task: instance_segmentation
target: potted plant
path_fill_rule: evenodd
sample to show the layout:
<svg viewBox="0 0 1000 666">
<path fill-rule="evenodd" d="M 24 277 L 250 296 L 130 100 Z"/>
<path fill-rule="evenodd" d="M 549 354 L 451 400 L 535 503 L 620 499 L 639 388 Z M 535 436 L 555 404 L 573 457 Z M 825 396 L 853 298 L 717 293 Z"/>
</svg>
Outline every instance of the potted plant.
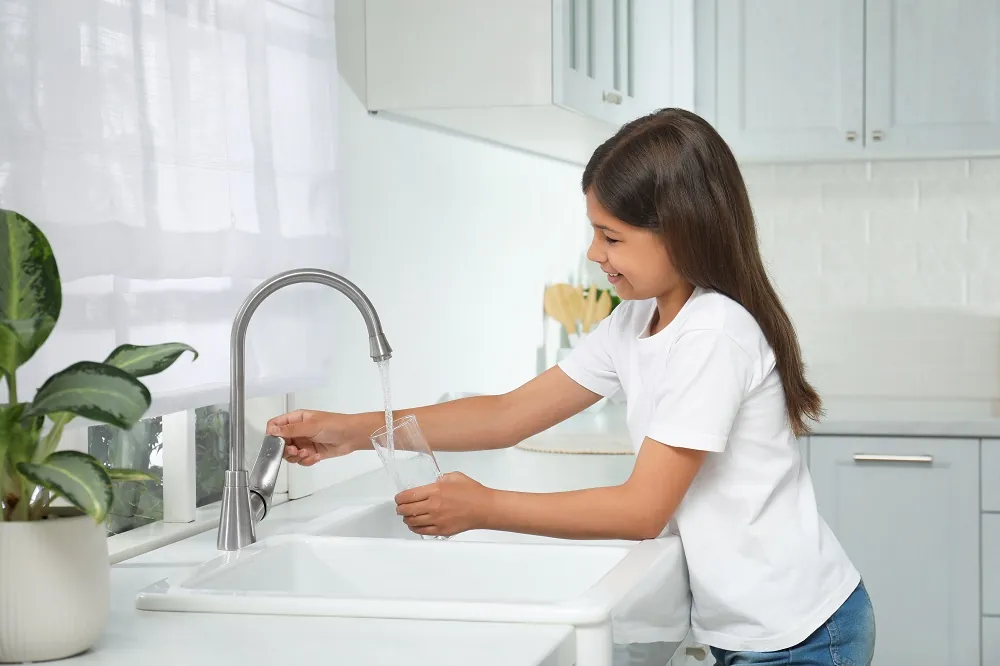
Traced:
<svg viewBox="0 0 1000 666">
<path fill-rule="evenodd" d="M 0 209 L 0 378 L 6 386 L 8 401 L 0 406 L 0 650 L 0 662 L 42 661 L 66 657 L 88 649 L 102 632 L 109 610 L 109 565 L 104 521 L 114 496 L 115 482 L 156 479 L 142 472 L 108 468 L 91 455 L 75 451 L 56 451 L 65 427 L 77 416 L 127 430 L 136 424 L 150 407 L 150 392 L 138 378 L 164 371 L 187 350 L 197 359 L 197 351 L 179 342 L 146 346 L 120 345 L 101 362 L 82 360 L 49 377 L 28 401 L 18 393 L 17 370 L 42 347 L 57 323 L 61 307 L 61 283 L 57 264 L 47 239 L 38 227 L 17 212 Z M 52 503 L 61 497 L 64 507 Z"/>
</svg>

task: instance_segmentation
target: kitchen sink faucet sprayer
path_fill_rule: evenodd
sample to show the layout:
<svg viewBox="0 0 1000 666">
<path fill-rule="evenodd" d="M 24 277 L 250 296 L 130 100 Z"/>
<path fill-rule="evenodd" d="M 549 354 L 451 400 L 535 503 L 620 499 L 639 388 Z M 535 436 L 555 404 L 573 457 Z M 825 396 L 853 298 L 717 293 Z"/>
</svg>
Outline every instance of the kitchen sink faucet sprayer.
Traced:
<svg viewBox="0 0 1000 666">
<path fill-rule="evenodd" d="M 238 550 L 256 541 L 256 524 L 266 515 L 274 490 L 285 443 L 281 437 L 266 436 L 251 472 L 245 469 L 245 338 L 250 319 L 257 308 L 267 297 L 285 286 L 300 283 L 314 283 L 331 287 L 348 297 L 361 313 L 368 331 L 371 358 L 377 363 L 391 358 L 391 349 L 383 333 L 378 315 L 367 296 L 350 281 L 332 272 L 320 269 L 302 268 L 280 273 L 261 283 L 246 299 L 235 317 L 232 328 L 230 353 L 231 371 L 230 379 L 229 464 L 225 476 L 217 542 L 218 549 L 228 551 Z"/>
</svg>

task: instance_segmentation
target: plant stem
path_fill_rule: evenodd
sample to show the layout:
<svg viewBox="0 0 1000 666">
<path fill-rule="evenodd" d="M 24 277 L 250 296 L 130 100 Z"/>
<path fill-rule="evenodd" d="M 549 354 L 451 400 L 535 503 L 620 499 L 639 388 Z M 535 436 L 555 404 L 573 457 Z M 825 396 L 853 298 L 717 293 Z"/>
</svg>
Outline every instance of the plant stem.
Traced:
<svg viewBox="0 0 1000 666">
<path fill-rule="evenodd" d="M 57 448 L 65 426 L 73 416 L 60 412 L 52 416 L 52 427 L 42 440 L 41 445 L 36 448 L 33 462 L 37 464 L 44 462 Z"/>
<path fill-rule="evenodd" d="M 22 479 L 19 484 L 20 488 L 20 496 L 15 507 L 13 519 L 16 520 L 26 521 L 29 519 L 30 497 L 30 485 Z"/>
<path fill-rule="evenodd" d="M 12 371 L 12 373 L 5 375 L 8 388 L 9 401 L 8 404 L 13 405 L 17 404 L 17 383 L 15 374 Z"/>
</svg>

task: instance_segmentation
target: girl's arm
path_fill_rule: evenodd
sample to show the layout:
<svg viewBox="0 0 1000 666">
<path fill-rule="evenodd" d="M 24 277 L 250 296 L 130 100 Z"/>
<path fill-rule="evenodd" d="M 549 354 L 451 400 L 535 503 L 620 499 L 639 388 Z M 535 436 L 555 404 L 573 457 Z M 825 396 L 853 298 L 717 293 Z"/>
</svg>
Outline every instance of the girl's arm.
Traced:
<svg viewBox="0 0 1000 666">
<path fill-rule="evenodd" d="M 470 397 L 414 409 L 394 410 L 394 418 L 409 415 L 416 416 L 420 428 L 432 449 L 439 451 L 464 451 L 506 448 L 516 444 L 557 424 L 597 402 L 601 396 L 579 385 L 557 367 L 553 367 L 513 391 L 500 395 Z M 385 423 L 383 412 L 370 412 L 355 416 L 354 428 L 364 435 L 365 443 L 371 433 Z"/>
<path fill-rule="evenodd" d="M 394 410 L 394 418 L 414 414 L 425 437 L 432 449 L 440 451 L 461 451 L 493 449 L 511 446 L 562 421 L 596 402 L 602 397 L 576 383 L 556 366 L 515 390 L 503 395 L 471 397 L 414 409 Z M 310 410 L 296 410 L 271 419 L 266 427 L 269 434 L 283 437 L 286 441 L 284 456 L 288 462 L 309 466 L 329 458 L 371 448 L 370 435 L 385 424 L 384 412 L 371 412 L 352 415 Z"/>
<path fill-rule="evenodd" d="M 707 451 L 673 447 L 647 438 L 640 449 L 630 478 L 622 485 L 553 493 L 526 493 L 489 489 L 458 473 L 447 474 L 435 484 L 405 491 L 396 495 L 397 511 L 415 533 L 448 536 L 470 529 L 491 529 L 570 539 L 614 539 L 641 540 L 659 536 L 679 505 L 705 457 Z"/>
</svg>

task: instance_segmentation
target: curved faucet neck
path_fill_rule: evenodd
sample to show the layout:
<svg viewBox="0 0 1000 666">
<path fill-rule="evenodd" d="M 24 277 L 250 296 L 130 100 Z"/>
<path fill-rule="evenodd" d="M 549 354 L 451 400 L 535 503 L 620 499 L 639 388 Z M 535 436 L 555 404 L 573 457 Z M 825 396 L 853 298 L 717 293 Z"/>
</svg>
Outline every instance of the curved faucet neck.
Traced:
<svg viewBox="0 0 1000 666">
<path fill-rule="evenodd" d="M 339 275 L 323 269 L 304 268 L 290 270 L 273 276 L 256 287 L 246 299 L 234 319 L 231 335 L 230 422 L 229 471 L 245 470 L 245 338 L 250 319 L 258 307 L 268 296 L 289 285 L 300 283 L 315 283 L 331 287 L 347 296 L 360 312 L 368 331 L 371 358 L 377 362 L 390 358 L 392 350 L 384 335 L 379 318 L 369 299 L 356 285 Z"/>
</svg>

